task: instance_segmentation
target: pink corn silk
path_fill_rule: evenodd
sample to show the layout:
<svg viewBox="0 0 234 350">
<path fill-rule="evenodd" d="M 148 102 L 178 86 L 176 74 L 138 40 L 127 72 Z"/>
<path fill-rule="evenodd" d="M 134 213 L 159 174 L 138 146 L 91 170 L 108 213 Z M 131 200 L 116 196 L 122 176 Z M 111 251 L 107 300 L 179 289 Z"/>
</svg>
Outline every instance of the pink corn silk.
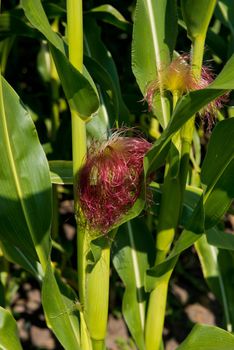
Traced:
<svg viewBox="0 0 234 350">
<path fill-rule="evenodd" d="M 210 128 L 217 111 L 220 110 L 223 106 L 224 104 L 228 102 L 228 98 L 229 94 L 228 92 L 212 101 L 207 105 L 199 112 L 200 116 L 206 118 L 208 121 L 208 125 Z M 207 87 L 214 81 L 215 77 L 214 73 L 212 72 L 211 68 L 208 67 L 203 65 L 201 73 L 201 77 L 199 81 L 195 83 L 194 91 L 195 90 L 203 89 Z"/>
<path fill-rule="evenodd" d="M 150 148 L 151 144 L 142 138 L 134 137 L 126 137 L 114 136 L 113 138 L 102 143 L 94 142 L 89 149 L 86 162 L 80 172 L 79 181 L 79 200 L 81 208 L 86 219 L 87 223 L 91 230 L 107 233 L 111 228 L 133 205 L 140 194 L 141 188 L 143 165 L 143 157 Z"/>
<path fill-rule="evenodd" d="M 182 54 L 182 55 L 173 60 L 168 67 L 165 68 L 160 72 L 162 81 L 162 86 L 163 90 L 168 90 L 170 91 L 178 89 L 182 94 L 191 91 L 203 89 L 209 86 L 214 80 L 215 76 L 210 67 L 203 65 L 200 79 L 196 79 L 193 75 L 190 62 L 190 56 L 187 54 Z M 207 106 L 203 107 L 201 111 L 199 112 L 200 116 L 205 118 L 211 123 L 217 111 L 221 109 L 228 100 L 228 92 L 222 96 L 209 103 Z M 157 79 L 149 84 L 147 88 L 146 94 L 144 99 L 147 101 L 149 110 L 150 112 L 153 104 L 153 100 L 155 93 L 159 92 L 159 82 Z"/>
</svg>

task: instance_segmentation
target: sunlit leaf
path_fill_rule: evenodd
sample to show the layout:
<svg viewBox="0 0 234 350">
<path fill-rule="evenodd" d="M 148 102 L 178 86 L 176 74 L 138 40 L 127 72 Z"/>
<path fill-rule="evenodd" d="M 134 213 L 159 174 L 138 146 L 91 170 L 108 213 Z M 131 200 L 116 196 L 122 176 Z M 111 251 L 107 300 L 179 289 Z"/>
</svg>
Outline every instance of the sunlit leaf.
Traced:
<svg viewBox="0 0 234 350">
<path fill-rule="evenodd" d="M 231 298 L 233 287 L 230 283 L 230 279 L 226 279 L 226 269 L 227 267 L 232 269 L 233 264 L 229 264 L 230 258 L 225 251 L 220 250 L 213 246 L 207 243 L 207 238 L 204 234 L 200 239 L 195 242 L 195 247 L 198 254 L 202 269 L 203 275 L 207 282 L 211 290 L 220 302 L 222 304 L 226 328 L 230 331 L 232 330 L 233 314 L 233 310 L 234 304 L 232 296 Z M 212 228 L 213 233 L 215 233 L 216 228 Z M 226 263 L 228 258 L 228 266 Z M 234 271 L 229 271 L 232 273 Z"/>
<path fill-rule="evenodd" d="M 88 17 L 89 14 L 92 14 L 92 16 L 103 21 L 112 25 L 125 31 L 130 31 L 131 27 L 130 23 L 126 20 L 118 10 L 111 5 L 107 4 L 92 8 L 86 15 Z"/>
<path fill-rule="evenodd" d="M 154 260 L 154 242 L 148 231 L 146 226 L 139 220 L 134 220 L 122 226 L 119 230 L 113 245 L 113 262 L 117 271 L 125 285 L 126 289 L 124 295 L 122 308 L 125 319 L 133 337 L 139 349 L 141 350 L 145 349 L 144 343 L 145 309 L 147 296 L 144 290 L 144 275 L 146 270 Z"/>
<path fill-rule="evenodd" d="M 52 30 L 43 8 L 40 0 L 31 1 L 29 0 L 22 0 L 21 2 L 26 16 L 33 26 L 43 34 L 50 43 L 50 47 L 63 88 L 66 96 L 72 108 L 76 110 L 81 118 L 86 119 L 92 115 L 97 109 L 99 105 L 98 98 L 89 75 L 85 77 L 70 63 L 66 55 L 66 46 L 63 40 L 54 32 Z"/>
<path fill-rule="evenodd" d="M 228 209 L 234 197 L 233 175 L 234 173 L 234 145 L 233 141 L 234 135 L 234 119 L 233 118 L 219 122 L 213 132 L 208 147 L 205 159 L 202 166 L 201 179 L 205 193 L 205 201 L 206 223 L 207 228 L 214 226 L 217 222 Z"/>
<path fill-rule="evenodd" d="M 167 66 L 170 62 L 177 34 L 177 26 L 176 3 L 174 0 L 170 1 L 160 0 L 153 1 L 149 0 L 137 0 L 133 32 L 132 53 L 132 68 L 138 84 L 144 97 L 145 96 L 148 83 L 156 80 L 158 76 L 158 72 Z M 168 111 L 169 105 L 166 99 L 161 99 L 158 104 L 159 104 L 158 117 L 160 122 L 163 127 L 167 126 L 168 116 Z"/>
<path fill-rule="evenodd" d="M 79 321 L 78 319 L 80 306 L 78 302 L 76 305 L 75 295 L 71 290 L 68 285 L 67 287 L 60 279 L 60 283 L 58 283 L 55 277 L 51 267 L 51 263 L 49 261 L 47 268 L 45 276 L 43 280 L 42 293 L 42 302 L 46 317 L 48 323 L 59 340 L 65 349 L 69 350 L 73 350 L 75 349 L 80 350 L 80 344 Z"/>
<path fill-rule="evenodd" d="M 195 0 L 197 1 L 189 0 L 181 0 L 181 4 L 182 12 L 187 28 L 188 34 L 191 39 L 193 39 L 199 36 L 205 37 L 207 29 L 214 11 L 215 5 L 216 7 L 217 0 Z"/>
<path fill-rule="evenodd" d="M 6 81 L 2 77 L 2 86 L 0 90 L 0 155 L 1 160 L 0 177 L 0 218 L 1 222 L 0 235 L 0 239 L 6 244 L 10 244 L 14 246 L 34 264 L 38 256 L 42 263 L 46 264 L 49 255 L 50 247 L 50 228 L 52 212 L 51 209 L 51 186 L 48 163 L 43 150 L 39 142 L 36 130 L 29 114 L 23 105 L 18 96 Z"/>
<path fill-rule="evenodd" d="M 196 350 L 200 349 L 205 350 L 232 350 L 234 346 L 234 336 L 230 333 L 229 333 L 222 329 L 217 327 L 206 325 L 202 325 L 198 324 L 194 326 L 191 332 L 188 336 L 177 349 L 180 350 Z"/>
<path fill-rule="evenodd" d="M 15 320 L 9 311 L 4 309 L 5 308 L 0 307 L 0 345 L 1 349 L 6 350 L 23 350 L 23 349 L 20 343 L 18 332 L 17 325 Z"/>
</svg>

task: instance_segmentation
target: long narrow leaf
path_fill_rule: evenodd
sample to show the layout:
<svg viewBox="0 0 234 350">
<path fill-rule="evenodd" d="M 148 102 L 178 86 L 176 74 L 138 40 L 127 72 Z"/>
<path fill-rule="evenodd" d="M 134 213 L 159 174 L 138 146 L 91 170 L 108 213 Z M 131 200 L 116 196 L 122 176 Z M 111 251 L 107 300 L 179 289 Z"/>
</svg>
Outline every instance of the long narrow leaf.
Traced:
<svg viewBox="0 0 234 350">
<path fill-rule="evenodd" d="M 50 247 L 50 228 L 52 211 L 51 210 L 51 185 L 47 160 L 43 150 L 39 142 L 35 127 L 30 116 L 15 92 L 6 81 L 2 78 L 2 84 L 0 88 L 0 161 L 1 165 L 0 172 L 0 218 L 1 222 L 0 235 L 0 239 L 8 244 L 15 246 L 34 263 L 37 259 L 37 253 L 41 262 L 46 263 L 49 255 Z"/>
<path fill-rule="evenodd" d="M 232 319 L 231 312 L 231 308 L 229 308 L 230 303 L 234 304 L 231 299 L 229 301 L 228 298 L 227 291 L 230 290 L 230 283 L 225 283 L 221 269 L 219 257 L 219 250 L 215 247 L 208 244 L 205 236 L 203 236 L 195 243 L 195 247 L 198 254 L 202 269 L 204 277 L 206 280 L 211 290 L 219 300 L 222 303 L 224 312 L 227 330 L 230 331 L 232 330 L 231 319 Z"/>
<path fill-rule="evenodd" d="M 65 286 L 61 280 L 59 285 L 56 280 L 54 274 L 51 267 L 51 263 L 49 261 L 47 268 L 45 276 L 43 281 L 42 294 L 42 302 L 44 310 L 46 315 L 47 321 L 58 339 L 66 350 L 73 350 L 75 349 L 80 350 L 80 344 L 79 321 L 78 322 L 79 311 L 75 304 L 76 300 L 74 295 L 68 286 Z"/>
<path fill-rule="evenodd" d="M 145 96 L 147 85 L 151 82 L 157 79 L 159 72 L 169 64 L 174 47 L 177 34 L 176 1 L 157 0 L 155 1 L 149 0 L 137 0 L 133 33 L 132 56 L 132 66 L 135 77 L 143 95 Z M 167 99 L 162 98 L 160 102 L 159 111 L 159 120 L 164 128 L 167 124 L 168 114 L 167 110 L 169 107 Z"/>
<path fill-rule="evenodd" d="M 76 110 L 81 118 L 86 119 L 92 115 L 98 108 L 99 104 L 98 98 L 94 88 L 93 83 L 88 75 L 85 77 L 71 64 L 66 56 L 65 48 L 65 44 L 62 39 L 54 32 L 52 30 L 43 8 L 40 0 L 22 0 L 21 2 L 26 16 L 33 26 L 43 34 L 49 42 L 51 50 L 62 85 L 67 98 L 72 108 Z"/>
<path fill-rule="evenodd" d="M 17 325 L 15 320 L 9 311 L 5 310 L 4 308 L 0 307 L 0 345 L 1 349 L 6 350 L 23 350 L 22 346 L 21 346 L 19 338 L 18 333 Z"/>
<path fill-rule="evenodd" d="M 212 326 L 207 325 L 203 325 L 197 324 L 199 325 L 195 325 L 191 332 L 188 336 L 183 342 L 177 349 L 180 350 L 196 350 L 200 349 L 205 350 L 232 350 L 234 347 L 234 336 L 220 328 Z"/>
<path fill-rule="evenodd" d="M 144 350 L 144 339 L 145 313 L 146 295 L 144 291 L 144 274 L 150 263 L 152 264 L 154 259 L 153 256 L 153 248 L 154 244 L 152 238 L 147 231 L 147 229 L 140 220 L 134 220 L 122 226 L 119 230 L 114 243 L 113 250 L 113 262 L 116 269 L 126 287 L 122 306 L 124 317 L 137 345 L 140 350 Z"/>
</svg>

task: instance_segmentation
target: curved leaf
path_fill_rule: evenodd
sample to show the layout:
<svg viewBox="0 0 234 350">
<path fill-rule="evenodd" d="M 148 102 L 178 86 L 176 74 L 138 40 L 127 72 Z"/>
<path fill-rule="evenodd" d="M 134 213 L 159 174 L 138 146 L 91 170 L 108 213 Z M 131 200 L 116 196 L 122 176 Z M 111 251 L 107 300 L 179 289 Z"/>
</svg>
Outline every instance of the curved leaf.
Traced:
<svg viewBox="0 0 234 350">
<path fill-rule="evenodd" d="M 145 277 L 145 287 L 147 291 L 151 291 L 162 277 L 165 274 L 169 271 L 173 270 L 176 264 L 180 254 L 185 250 L 194 244 L 202 235 L 204 231 L 203 225 L 204 223 L 204 212 L 203 210 L 202 195 L 198 204 L 193 212 L 191 217 L 188 223 L 188 228 L 183 230 L 181 234 L 175 244 L 171 252 L 165 260 L 161 263 L 148 270 Z"/>
<path fill-rule="evenodd" d="M 2 87 L 0 87 L 0 161 L 1 165 L 0 172 L 0 218 L 1 222 L 0 235 L 0 239 L 7 244 L 10 244 L 16 247 L 30 260 L 34 263 L 38 256 L 41 262 L 45 264 L 48 258 L 50 249 L 50 228 L 52 212 L 51 207 L 51 185 L 47 160 L 43 150 L 39 142 L 35 127 L 30 116 L 15 92 L 6 81 L 2 77 Z"/>
<path fill-rule="evenodd" d="M 49 260 L 43 281 L 42 290 L 42 300 L 43 308 L 45 312 L 47 322 L 52 329 L 58 339 L 63 346 L 67 350 L 73 350 L 75 349 L 80 350 L 80 342 L 79 323 L 78 319 L 80 306 L 78 306 L 74 303 L 76 302 L 74 293 L 70 289 L 68 286 L 63 284 L 61 280 L 57 282 L 51 267 L 51 263 Z"/>
<path fill-rule="evenodd" d="M 224 232 L 219 230 L 215 227 L 212 227 L 212 228 L 206 231 L 206 235 L 208 243 L 218 248 L 221 248 L 226 250 L 230 250 L 234 251 L 234 235 L 230 233 Z"/>
<path fill-rule="evenodd" d="M 72 161 L 56 160 L 54 161 L 49 161 L 50 173 L 51 182 L 54 184 L 73 184 L 73 174 Z"/>
<path fill-rule="evenodd" d="M 138 0 L 136 7 L 133 31 L 132 54 L 132 69 L 143 96 L 145 96 L 147 87 L 149 83 L 156 80 L 159 72 L 170 63 L 171 58 L 174 47 L 177 34 L 177 26 L 176 3 L 174 0 L 170 1 L 162 0 Z M 157 116 L 161 125 L 165 128 L 168 121 L 169 102 L 163 95 L 157 105 Z"/>
<path fill-rule="evenodd" d="M 189 0 L 181 0 L 181 5 L 183 17 L 185 21 L 187 27 L 188 35 L 192 40 L 198 36 L 202 36 L 205 37 L 207 30 L 209 24 L 215 8 L 217 0 L 195 0 L 197 1 Z"/>
<path fill-rule="evenodd" d="M 52 30 L 43 8 L 40 0 L 36 0 L 32 1 L 28 0 L 20 0 L 26 16 L 33 26 L 43 34 L 49 42 L 54 61 L 66 96 L 72 108 L 76 110 L 82 119 L 86 119 L 92 115 L 97 110 L 99 105 L 99 101 L 91 80 L 90 76 L 87 75 L 87 79 L 70 63 L 66 55 L 65 44 L 62 39 L 54 32 Z"/>
<path fill-rule="evenodd" d="M 232 0 L 219 0 L 217 4 L 217 7 L 215 13 L 218 19 L 220 19 L 222 23 L 230 29 L 232 36 L 234 36 L 234 14 L 233 16 L 234 10 L 234 2 L 233 4 Z"/>
<path fill-rule="evenodd" d="M 205 197 L 206 227 L 208 228 L 214 226 L 220 218 L 228 209 L 234 197 L 233 175 L 234 173 L 234 145 L 233 141 L 234 137 L 234 120 L 233 118 L 219 122 L 212 134 L 208 147 L 207 153 L 202 166 L 201 175 L 201 181 L 205 190 Z"/>
<path fill-rule="evenodd" d="M 195 247 L 198 254 L 202 269 L 203 274 L 211 290 L 222 304 L 223 307 L 226 325 L 228 331 L 232 331 L 232 326 L 231 322 L 233 322 L 232 317 L 234 304 L 232 296 L 233 287 L 230 283 L 230 279 L 227 280 L 226 276 L 227 274 L 225 270 L 228 266 L 233 266 L 233 264 L 229 264 L 229 256 L 226 257 L 227 252 L 219 250 L 213 246 L 209 245 L 205 236 L 203 236 L 195 243 Z M 214 234 L 217 228 L 212 228 L 213 234 Z M 228 259 L 228 265 L 226 265 L 227 257 Z M 232 273 L 234 272 L 230 271 Z"/>
<path fill-rule="evenodd" d="M 222 277 L 222 282 L 224 286 L 225 290 L 225 295 L 227 299 L 227 304 L 226 308 L 228 310 L 224 313 L 228 316 L 226 316 L 226 325 L 228 330 L 233 332 L 234 326 L 234 302 L 233 295 L 234 285 L 234 281 L 232 277 L 234 273 L 234 255 L 233 251 L 223 250 L 224 249 L 219 249 L 217 256 L 218 260 L 218 265 L 220 270 L 220 274 Z"/>
<path fill-rule="evenodd" d="M 154 1 L 148 0 L 138 0 L 136 7 L 133 34 L 132 59 L 132 68 L 139 86 L 144 96 L 146 84 L 156 79 L 159 70 L 168 65 L 174 48 L 177 32 L 176 1 L 172 1 L 158 0 Z"/>
<path fill-rule="evenodd" d="M 0 307 L 0 345 L 1 349 L 6 350 L 23 350 L 22 346 L 21 346 L 19 338 L 18 333 L 17 325 L 15 320 L 9 311 L 5 310 L 4 308 Z"/>
<path fill-rule="evenodd" d="M 81 118 L 86 120 L 89 117 L 97 110 L 99 105 L 99 101 L 95 91 L 93 87 L 94 83 L 91 85 L 87 79 L 71 64 L 66 56 L 58 49 L 53 45 L 49 45 L 56 67 L 59 77 L 65 93 L 67 99 L 72 109 L 76 110 Z"/>
<path fill-rule="evenodd" d="M 178 350 L 217 350 L 233 350 L 234 346 L 234 336 L 231 334 L 220 328 L 212 326 L 199 324 L 195 325 L 191 332 L 188 336 L 177 349 Z"/>
<path fill-rule="evenodd" d="M 89 17 L 87 19 L 85 16 L 84 21 L 84 46 L 87 57 L 85 57 L 85 63 L 87 66 L 87 68 L 101 88 L 107 89 L 111 89 L 112 93 L 111 96 L 114 106 L 114 113 L 115 118 L 110 118 L 110 126 L 113 127 L 115 120 L 126 120 L 129 114 L 122 97 L 118 74 L 115 64 L 112 58 L 111 54 L 104 45 L 101 39 L 101 31 L 99 27 L 94 19 Z"/>
<path fill-rule="evenodd" d="M 202 181 L 205 189 L 204 196 L 204 206 L 205 214 L 203 210 L 202 196 L 200 199 L 189 221 L 185 224 L 185 228 L 178 239 L 173 249 L 165 261 L 147 272 L 146 285 L 147 290 L 150 290 L 155 284 L 155 280 L 160 277 L 166 272 L 173 267 L 179 254 L 197 241 L 205 230 L 215 225 L 227 209 L 234 195 L 233 185 L 234 163 L 234 148 L 233 144 L 234 130 L 234 119 L 228 119 L 219 123 L 212 134 L 208 148 L 208 150 L 202 169 Z M 225 152 L 223 152 L 223 147 L 225 147 Z"/>
<path fill-rule="evenodd" d="M 20 35 L 35 38 L 41 37 L 41 35 L 33 28 L 28 25 L 19 17 L 15 15 L 11 14 L 11 12 L 5 12 L 0 15 L 0 37 L 1 39 L 12 36 L 13 35 Z"/>
<path fill-rule="evenodd" d="M 84 15 L 86 16 L 91 14 L 94 18 L 100 19 L 104 22 L 108 23 L 115 26 L 120 29 L 129 32 L 131 28 L 131 27 L 130 23 L 126 20 L 118 10 L 111 5 L 107 4 L 106 4 L 93 8 L 88 12 Z"/>
<path fill-rule="evenodd" d="M 138 347 L 141 350 L 145 349 L 144 342 L 145 312 L 145 306 L 147 297 L 144 291 L 144 275 L 146 270 L 154 260 L 154 243 L 152 238 L 147 229 L 140 220 L 134 220 L 122 226 L 118 232 L 113 245 L 113 262 L 116 269 L 126 287 L 122 306 L 124 317 L 132 335 L 135 340 Z"/>
<path fill-rule="evenodd" d="M 22 249 L 18 248 L 16 244 L 11 244 L 7 241 L 0 240 L 0 247 L 5 258 L 11 262 L 15 263 L 22 267 L 27 271 L 31 273 L 35 278 L 41 281 L 43 276 L 43 271 L 40 263 L 34 259 L 27 255 L 27 251 L 23 251 Z"/>
</svg>

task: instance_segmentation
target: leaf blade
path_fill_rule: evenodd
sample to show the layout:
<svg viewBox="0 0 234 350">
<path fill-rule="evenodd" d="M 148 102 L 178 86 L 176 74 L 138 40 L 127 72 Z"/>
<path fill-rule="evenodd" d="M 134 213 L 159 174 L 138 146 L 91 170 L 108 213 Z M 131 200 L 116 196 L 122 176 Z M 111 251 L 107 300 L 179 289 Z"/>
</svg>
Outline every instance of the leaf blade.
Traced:
<svg viewBox="0 0 234 350">
<path fill-rule="evenodd" d="M 1 176 L 2 180 L 0 186 L 1 229 L 0 234 L 1 239 L 7 241 L 11 244 L 15 245 L 33 261 L 37 261 L 37 254 L 42 263 L 46 264 L 50 249 L 50 237 L 49 237 L 51 221 L 51 185 L 47 160 L 43 150 L 39 142 L 35 127 L 28 113 L 22 104 L 15 92 L 6 81 L 2 77 L 1 103 L 0 139 L 1 157 Z"/>
<path fill-rule="evenodd" d="M 6 310 L 0 306 L 0 320 L 1 318 L 0 327 L 0 345 L 3 349 L 4 350 L 13 350 L 11 349 L 18 350 L 23 350 L 23 349 L 20 343 L 16 321 L 8 310 Z"/>
<path fill-rule="evenodd" d="M 154 258 L 153 255 L 153 241 L 151 236 L 147 232 L 146 228 L 141 221 L 136 219 L 124 225 L 119 229 L 113 248 L 113 262 L 117 271 L 124 283 L 126 288 L 123 300 L 123 304 L 122 306 L 124 317 L 136 343 L 140 350 L 144 350 L 144 337 L 143 337 L 145 322 L 145 309 L 146 295 L 144 291 L 144 274 L 150 263 L 153 263 Z M 144 232 L 144 242 L 142 242 L 142 232 Z"/>
</svg>

